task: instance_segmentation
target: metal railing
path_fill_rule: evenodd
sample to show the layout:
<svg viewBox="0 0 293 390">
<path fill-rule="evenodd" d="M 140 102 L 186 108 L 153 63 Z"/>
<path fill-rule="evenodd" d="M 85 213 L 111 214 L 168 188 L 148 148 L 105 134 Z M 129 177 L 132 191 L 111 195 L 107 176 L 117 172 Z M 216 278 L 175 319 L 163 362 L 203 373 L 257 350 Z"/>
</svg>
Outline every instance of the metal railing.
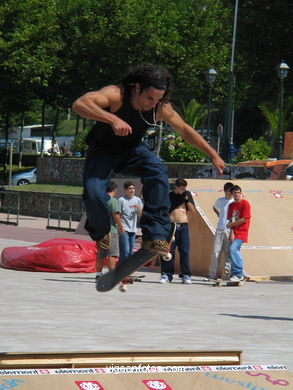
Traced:
<svg viewBox="0 0 293 390">
<path fill-rule="evenodd" d="M 20 193 L 18 192 L 9 192 L 9 193 L 4 190 L 0 190 L 0 223 L 18 226 L 19 222 L 20 199 Z M 5 218 L 3 220 L 3 216 L 4 214 Z"/>
<path fill-rule="evenodd" d="M 59 194 L 50 194 L 48 201 L 48 216 L 47 229 L 61 230 L 70 231 L 75 231 L 75 228 L 72 227 L 72 221 L 80 221 L 83 213 L 83 202 L 81 197 L 77 195 Z M 68 226 L 64 226 L 64 223 L 68 224 Z"/>
</svg>

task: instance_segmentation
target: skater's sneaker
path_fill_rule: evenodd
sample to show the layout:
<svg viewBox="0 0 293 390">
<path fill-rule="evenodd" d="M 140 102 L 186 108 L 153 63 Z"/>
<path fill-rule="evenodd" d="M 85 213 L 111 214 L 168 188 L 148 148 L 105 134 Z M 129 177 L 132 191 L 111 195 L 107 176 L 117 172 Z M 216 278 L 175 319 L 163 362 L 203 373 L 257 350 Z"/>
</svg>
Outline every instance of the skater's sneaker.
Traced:
<svg viewBox="0 0 293 390">
<path fill-rule="evenodd" d="M 170 283 L 170 281 L 167 275 L 166 274 L 162 274 L 160 278 L 160 283 L 163 284 Z"/>
<path fill-rule="evenodd" d="M 148 241 L 143 241 L 142 243 L 142 247 L 147 250 L 156 255 L 158 255 L 163 256 L 167 258 L 169 257 L 169 246 L 167 241 L 163 240 L 150 240 Z"/>
<path fill-rule="evenodd" d="M 232 282 L 240 282 L 245 280 L 244 276 L 241 276 L 239 277 L 235 275 L 231 277 L 230 280 Z"/>
<path fill-rule="evenodd" d="M 111 245 L 111 234 L 109 233 L 100 239 L 96 241 L 96 245 L 98 249 L 103 250 L 107 250 Z"/>
<path fill-rule="evenodd" d="M 119 286 L 119 291 L 122 292 L 127 292 L 127 288 L 126 283 L 124 283 L 122 282 Z"/>
<path fill-rule="evenodd" d="M 95 277 L 95 282 L 96 288 L 98 291 L 98 283 L 102 276 L 102 275 L 101 271 L 100 273 L 97 273 Z"/>
<path fill-rule="evenodd" d="M 191 278 L 191 277 L 187 275 L 183 275 L 182 278 L 182 284 L 190 284 L 192 283 Z"/>
</svg>

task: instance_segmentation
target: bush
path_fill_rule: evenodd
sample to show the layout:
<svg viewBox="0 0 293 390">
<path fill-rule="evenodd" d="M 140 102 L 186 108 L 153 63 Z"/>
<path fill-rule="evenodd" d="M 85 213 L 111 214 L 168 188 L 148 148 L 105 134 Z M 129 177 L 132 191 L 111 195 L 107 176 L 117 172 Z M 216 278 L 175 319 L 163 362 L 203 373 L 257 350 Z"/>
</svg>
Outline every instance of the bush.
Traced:
<svg viewBox="0 0 293 390">
<path fill-rule="evenodd" d="M 89 131 L 89 129 L 84 129 L 75 136 L 72 142 L 72 147 L 74 151 L 75 155 L 77 153 L 79 153 L 82 155 L 80 156 L 84 156 L 86 149 L 87 151 L 88 145 L 85 143 L 85 139 Z"/>
<path fill-rule="evenodd" d="M 264 160 L 270 157 L 270 156 L 272 152 L 272 148 L 267 142 L 264 137 L 260 137 L 259 139 L 255 140 L 251 138 L 247 139 L 244 144 L 241 145 L 238 153 L 235 158 L 234 162 L 237 163 L 242 161 L 255 160 Z"/>
<path fill-rule="evenodd" d="M 160 151 L 161 156 L 164 161 L 173 162 L 203 162 L 205 159 L 205 154 L 187 143 L 179 136 L 174 134 L 170 134 L 165 138 L 161 148 L 161 153 Z"/>
</svg>

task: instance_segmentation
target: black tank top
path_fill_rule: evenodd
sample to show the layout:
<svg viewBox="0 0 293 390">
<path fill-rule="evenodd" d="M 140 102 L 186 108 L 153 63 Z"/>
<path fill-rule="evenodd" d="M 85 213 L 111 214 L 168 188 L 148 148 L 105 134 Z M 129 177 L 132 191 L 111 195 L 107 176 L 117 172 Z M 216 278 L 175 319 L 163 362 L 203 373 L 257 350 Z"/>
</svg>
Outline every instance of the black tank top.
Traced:
<svg viewBox="0 0 293 390">
<path fill-rule="evenodd" d="M 134 109 L 131 105 L 128 97 L 125 97 L 121 107 L 114 114 L 130 125 L 132 129 L 132 133 L 127 136 L 116 136 L 111 126 L 111 125 L 101 122 L 96 122 L 86 137 L 86 143 L 91 147 L 97 148 L 97 147 L 109 150 L 126 150 L 139 145 L 148 128 L 150 127 L 142 118 L 139 111 Z M 153 109 L 148 111 L 144 111 L 141 113 L 144 119 L 149 123 L 153 123 Z M 110 111 L 108 107 L 104 110 Z"/>
</svg>

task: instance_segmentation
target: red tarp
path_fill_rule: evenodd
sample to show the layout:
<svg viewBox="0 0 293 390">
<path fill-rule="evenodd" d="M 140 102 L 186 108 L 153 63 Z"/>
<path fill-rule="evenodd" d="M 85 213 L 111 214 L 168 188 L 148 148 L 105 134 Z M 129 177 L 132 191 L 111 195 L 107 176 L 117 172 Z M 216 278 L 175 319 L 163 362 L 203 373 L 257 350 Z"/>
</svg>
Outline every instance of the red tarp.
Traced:
<svg viewBox="0 0 293 390">
<path fill-rule="evenodd" d="M 58 239 L 52 239 L 36 245 L 24 247 L 10 247 L 6 248 L 2 251 L 0 265 L 4 268 L 19 270 L 32 271 L 57 272 L 95 272 L 96 268 L 96 256 L 97 250 L 94 242 L 84 240 L 56 238 Z"/>
</svg>

